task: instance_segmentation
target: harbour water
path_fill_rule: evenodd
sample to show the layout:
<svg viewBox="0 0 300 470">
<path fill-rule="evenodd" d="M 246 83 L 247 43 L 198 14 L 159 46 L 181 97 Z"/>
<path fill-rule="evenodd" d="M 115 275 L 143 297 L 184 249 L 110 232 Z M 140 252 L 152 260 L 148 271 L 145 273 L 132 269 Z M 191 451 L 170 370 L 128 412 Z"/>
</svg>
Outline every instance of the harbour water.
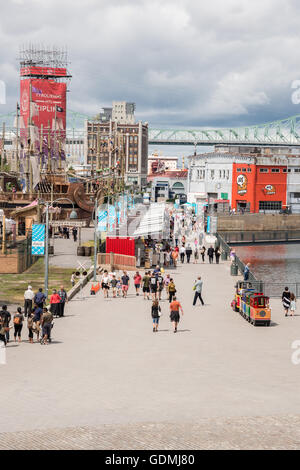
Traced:
<svg viewBox="0 0 300 470">
<path fill-rule="evenodd" d="M 251 262 L 251 270 L 257 279 L 268 282 L 281 283 L 291 283 L 300 282 L 300 244 L 283 244 L 281 245 L 263 245 L 236 247 L 234 248 L 237 254 L 244 263 Z"/>
</svg>

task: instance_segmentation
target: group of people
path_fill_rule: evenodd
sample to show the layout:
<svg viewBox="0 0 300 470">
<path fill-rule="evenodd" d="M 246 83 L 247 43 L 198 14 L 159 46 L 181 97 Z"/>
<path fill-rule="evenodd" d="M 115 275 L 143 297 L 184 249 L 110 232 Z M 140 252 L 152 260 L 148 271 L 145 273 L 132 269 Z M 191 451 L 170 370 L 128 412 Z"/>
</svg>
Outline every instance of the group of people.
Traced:
<svg viewBox="0 0 300 470">
<path fill-rule="evenodd" d="M 33 344 L 34 340 L 34 334 L 36 334 L 37 340 L 39 343 L 41 334 L 41 344 L 48 344 L 51 340 L 51 330 L 53 326 L 53 316 L 47 307 L 39 307 L 36 303 L 31 313 L 27 313 L 27 323 L 29 343 Z M 20 306 L 18 307 L 16 313 L 12 316 L 8 310 L 7 305 L 3 305 L 0 314 L 0 341 L 6 345 L 10 340 L 10 330 L 13 329 L 14 342 L 22 342 L 21 336 L 25 320 L 25 316 Z M 11 319 L 13 324 L 11 326 Z"/>
<path fill-rule="evenodd" d="M 51 331 L 53 327 L 53 319 L 64 316 L 65 303 L 69 301 L 66 291 L 62 285 L 59 290 L 53 289 L 50 299 L 50 306 L 49 311 L 46 305 L 46 296 L 41 287 L 35 294 L 30 284 L 24 294 L 24 309 L 18 307 L 13 317 L 7 308 L 7 305 L 3 305 L 0 314 L 0 340 L 6 345 L 10 340 L 10 330 L 13 330 L 14 341 L 22 342 L 22 332 L 24 323 L 27 319 L 28 336 L 30 344 L 34 342 L 34 333 L 38 342 L 41 340 L 41 344 L 48 344 L 51 340 Z"/>
<path fill-rule="evenodd" d="M 70 231 L 69 227 L 60 227 L 59 225 L 58 230 L 59 238 L 70 239 Z M 72 227 L 71 230 L 74 242 L 78 241 L 77 240 L 78 231 L 77 227 Z M 53 228 L 50 224 L 49 231 L 49 237 L 52 238 L 53 234 Z"/>
</svg>

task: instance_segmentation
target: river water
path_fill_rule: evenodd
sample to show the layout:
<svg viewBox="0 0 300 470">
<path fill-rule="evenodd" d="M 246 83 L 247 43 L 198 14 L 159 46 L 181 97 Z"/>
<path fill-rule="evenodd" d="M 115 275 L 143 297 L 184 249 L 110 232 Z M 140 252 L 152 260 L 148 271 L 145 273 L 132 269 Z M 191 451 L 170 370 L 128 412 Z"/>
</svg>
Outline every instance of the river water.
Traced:
<svg viewBox="0 0 300 470">
<path fill-rule="evenodd" d="M 251 270 L 258 280 L 259 279 L 265 281 L 277 283 L 285 283 L 300 282 L 300 244 L 284 244 L 280 245 L 260 245 L 252 246 L 234 247 L 236 253 L 244 263 L 251 262 Z"/>
</svg>

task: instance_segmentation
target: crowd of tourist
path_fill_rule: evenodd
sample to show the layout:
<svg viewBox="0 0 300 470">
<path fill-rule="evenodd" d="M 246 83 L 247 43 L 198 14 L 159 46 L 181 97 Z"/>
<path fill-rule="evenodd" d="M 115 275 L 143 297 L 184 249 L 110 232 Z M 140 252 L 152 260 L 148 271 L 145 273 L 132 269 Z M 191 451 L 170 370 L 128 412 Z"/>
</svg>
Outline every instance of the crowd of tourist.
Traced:
<svg viewBox="0 0 300 470">
<path fill-rule="evenodd" d="M 13 330 L 14 341 L 22 342 L 22 333 L 25 322 L 27 322 L 28 338 L 30 343 L 34 343 L 34 334 L 36 337 L 36 341 L 46 345 L 51 341 L 51 331 L 53 327 L 53 319 L 64 316 L 65 305 L 68 300 L 67 292 L 62 285 L 59 290 L 53 289 L 50 299 L 50 305 L 49 309 L 45 306 L 46 300 L 46 296 L 40 287 L 36 293 L 33 292 L 32 287 L 30 284 L 24 294 L 24 310 L 19 306 L 13 316 L 8 310 L 7 305 L 3 305 L 0 314 L 0 340 L 6 345 L 11 339 L 11 330 Z"/>
</svg>

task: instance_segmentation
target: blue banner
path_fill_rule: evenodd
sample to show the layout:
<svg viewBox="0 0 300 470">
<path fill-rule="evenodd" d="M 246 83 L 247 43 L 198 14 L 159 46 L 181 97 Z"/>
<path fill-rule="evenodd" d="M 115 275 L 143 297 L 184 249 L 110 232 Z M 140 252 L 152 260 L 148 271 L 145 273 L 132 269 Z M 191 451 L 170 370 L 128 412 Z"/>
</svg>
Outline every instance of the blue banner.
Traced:
<svg viewBox="0 0 300 470">
<path fill-rule="evenodd" d="M 98 209 L 98 217 L 97 215 L 98 223 L 98 231 L 106 231 L 107 229 L 107 225 L 108 213 L 107 209 Z"/>
<path fill-rule="evenodd" d="M 32 249 L 31 251 L 32 255 L 39 255 L 43 256 L 45 253 L 45 224 L 33 224 L 32 227 Z"/>
</svg>

